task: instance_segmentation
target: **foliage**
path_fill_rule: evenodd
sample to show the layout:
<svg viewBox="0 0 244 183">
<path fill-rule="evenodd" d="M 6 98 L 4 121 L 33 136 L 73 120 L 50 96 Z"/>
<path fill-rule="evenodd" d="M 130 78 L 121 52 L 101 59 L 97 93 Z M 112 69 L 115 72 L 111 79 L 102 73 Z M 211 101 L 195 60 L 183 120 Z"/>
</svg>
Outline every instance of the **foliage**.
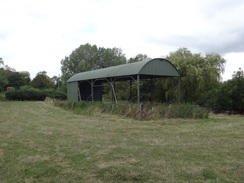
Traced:
<svg viewBox="0 0 244 183">
<path fill-rule="evenodd" d="M 49 89 L 41 90 L 34 88 L 33 88 L 29 86 L 22 86 L 20 89 L 16 90 L 11 90 L 6 92 L 6 99 L 9 100 L 18 100 L 22 101 L 27 100 L 32 100 L 34 101 L 39 100 L 43 101 L 47 97 L 56 99 L 65 100 L 67 97 L 66 93 L 60 92 L 62 91 L 57 91 L 53 89 Z"/>
<path fill-rule="evenodd" d="M 30 74 L 27 72 L 8 72 L 8 86 L 10 86 L 16 88 L 20 88 L 22 86 L 29 84 L 30 80 Z"/>
<path fill-rule="evenodd" d="M 54 89 L 46 89 L 41 91 L 46 95 L 46 97 L 58 99 L 64 100 L 67 99 L 67 94 L 61 91 L 58 91 Z"/>
<path fill-rule="evenodd" d="M 46 95 L 41 91 L 37 89 L 31 88 L 22 88 L 18 90 L 14 90 L 6 92 L 6 99 L 9 100 L 17 100 L 22 101 L 26 100 L 33 101 L 44 101 L 46 97 Z"/>
<path fill-rule="evenodd" d="M 166 58 L 168 60 L 177 68 L 181 75 L 181 97 L 182 101 L 187 102 L 193 102 L 197 98 L 203 93 L 213 88 L 217 82 L 219 82 L 221 78 L 221 73 L 223 73 L 226 60 L 219 55 L 220 54 L 214 53 L 208 53 L 204 56 L 199 53 L 194 55 L 191 51 L 185 48 L 181 48 L 176 51 L 169 54 Z M 168 100 L 173 100 L 172 96 L 178 96 L 176 95 L 171 95 L 178 92 L 178 84 L 177 86 L 178 80 L 168 80 L 167 82 L 161 83 L 162 87 L 166 90 L 165 95 Z"/>
<path fill-rule="evenodd" d="M 81 72 L 89 71 L 91 70 L 104 68 L 106 67 L 118 65 L 126 63 L 126 59 L 120 48 L 110 48 L 98 47 L 95 45 L 91 45 L 87 43 L 88 44 L 82 45 L 80 45 L 80 47 L 76 49 L 71 53 L 69 57 L 65 57 L 65 58 L 61 60 L 61 70 L 63 75 L 70 75 Z"/>
<path fill-rule="evenodd" d="M 151 59 L 145 54 L 140 54 L 136 55 L 136 56 L 129 59 L 128 62 L 129 63 L 131 63 L 145 60 L 146 59 Z"/>
<path fill-rule="evenodd" d="M 1 92 L 5 91 L 7 87 L 9 87 L 20 88 L 21 86 L 28 85 L 30 81 L 30 76 L 29 72 L 23 71 L 25 72 L 16 72 L 15 69 L 8 67 L 10 66 L 4 65 L 4 62 L 0 60 L 0 92 Z"/>
<path fill-rule="evenodd" d="M 60 90 L 62 86 L 62 84 L 63 84 L 60 76 L 53 76 L 51 79 L 55 85 L 55 89 Z"/>
<path fill-rule="evenodd" d="M 0 68 L 0 92 L 3 92 L 4 91 L 4 87 L 10 82 L 8 80 L 6 71 L 2 68 Z"/>
<path fill-rule="evenodd" d="M 48 77 L 46 71 L 42 71 L 42 72 L 37 73 L 36 77 L 31 81 L 30 85 L 35 88 L 41 89 L 54 88 L 55 86 L 54 82 Z"/>
<path fill-rule="evenodd" d="M 243 72 L 240 67 L 239 71 L 234 72 L 233 77 L 232 79 L 222 83 L 217 84 L 215 88 L 209 91 L 202 95 L 198 101 L 199 104 L 208 106 L 210 108 L 215 112 L 221 112 L 238 113 L 243 114 L 244 112 L 244 76 Z"/>
</svg>

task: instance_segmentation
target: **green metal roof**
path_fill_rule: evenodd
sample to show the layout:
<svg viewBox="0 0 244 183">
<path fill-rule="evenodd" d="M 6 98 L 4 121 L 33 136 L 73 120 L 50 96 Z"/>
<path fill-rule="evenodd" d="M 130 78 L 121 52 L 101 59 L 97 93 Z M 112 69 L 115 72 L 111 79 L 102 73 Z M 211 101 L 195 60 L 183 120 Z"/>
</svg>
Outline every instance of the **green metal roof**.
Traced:
<svg viewBox="0 0 244 183">
<path fill-rule="evenodd" d="M 118 78 L 131 79 L 131 77 L 139 75 L 145 77 L 143 78 L 158 77 L 179 77 L 180 75 L 179 73 L 173 64 L 167 60 L 162 58 L 154 58 L 156 59 L 146 60 L 142 61 L 133 63 L 125 64 L 111 67 L 95 70 L 84 72 L 79 73 L 72 76 L 67 82 L 86 81 L 84 80 L 100 79 L 104 80 L 110 78 Z"/>
</svg>

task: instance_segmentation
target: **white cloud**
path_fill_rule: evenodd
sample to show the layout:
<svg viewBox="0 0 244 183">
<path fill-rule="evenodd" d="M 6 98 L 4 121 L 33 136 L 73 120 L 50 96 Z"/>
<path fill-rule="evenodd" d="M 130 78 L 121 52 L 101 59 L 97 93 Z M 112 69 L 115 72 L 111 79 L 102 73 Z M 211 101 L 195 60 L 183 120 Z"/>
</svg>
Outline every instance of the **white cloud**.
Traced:
<svg viewBox="0 0 244 183">
<path fill-rule="evenodd" d="M 51 76 L 60 74 L 60 63 L 61 59 L 68 55 L 76 48 L 83 44 L 89 43 L 104 47 L 118 47 L 122 49 L 128 58 L 135 56 L 139 53 L 146 54 L 151 57 L 157 57 L 164 56 L 180 47 L 186 47 L 195 52 L 218 52 L 239 68 L 241 62 L 238 58 L 242 56 L 244 40 L 244 3 L 240 0 L 219 0 L 215 1 L 207 0 L 129 0 L 54 0 L 50 1 L 46 0 L 39 1 L 25 0 L 20 1 L 14 0 L 0 0 L 0 5 L 1 9 L 0 14 L 0 56 L 4 59 L 5 63 L 19 71 L 26 70 L 30 72 L 33 78 L 37 72 L 45 70 Z M 227 62 L 226 73 L 231 70 Z"/>
<path fill-rule="evenodd" d="M 238 71 L 238 70 L 240 67 L 243 71 L 244 69 L 244 52 L 240 53 L 229 53 L 224 56 L 224 58 L 225 58 L 227 62 L 226 63 L 225 72 L 223 76 L 223 80 L 225 81 L 232 78 L 232 73 L 233 75 L 234 71 Z"/>
</svg>

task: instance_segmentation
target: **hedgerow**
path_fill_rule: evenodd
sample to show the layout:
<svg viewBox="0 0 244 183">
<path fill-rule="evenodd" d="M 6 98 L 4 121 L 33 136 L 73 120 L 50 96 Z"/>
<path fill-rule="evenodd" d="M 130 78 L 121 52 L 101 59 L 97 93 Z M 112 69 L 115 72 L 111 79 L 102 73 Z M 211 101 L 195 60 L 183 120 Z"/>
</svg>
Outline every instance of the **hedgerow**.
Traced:
<svg viewBox="0 0 244 183">
<path fill-rule="evenodd" d="M 6 92 L 6 99 L 9 100 L 17 100 L 22 101 L 26 100 L 33 101 L 44 101 L 46 97 L 45 93 L 44 93 L 41 91 L 37 89 L 31 88 L 27 89 L 22 89 L 10 91 Z"/>
<path fill-rule="evenodd" d="M 65 93 L 53 90 L 41 90 L 29 87 L 21 87 L 21 88 L 17 90 L 13 90 L 6 92 L 6 99 L 8 100 L 29 101 L 44 101 L 46 97 L 60 99 L 66 99 L 66 95 Z"/>
</svg>

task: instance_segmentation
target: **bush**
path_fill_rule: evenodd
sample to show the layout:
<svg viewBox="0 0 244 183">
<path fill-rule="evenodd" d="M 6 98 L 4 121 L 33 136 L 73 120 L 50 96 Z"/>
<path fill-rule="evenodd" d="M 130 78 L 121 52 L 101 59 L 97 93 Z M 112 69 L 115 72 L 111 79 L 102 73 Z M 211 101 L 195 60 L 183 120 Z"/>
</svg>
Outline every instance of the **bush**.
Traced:
<svg viewBox="0 0 244 183">
<path fill-rule="evenodd" d="M 52 98 L 64 100 L 68 99 L 67 98 L 67 97 L 66 93 L 59 91 L 57 91 L 53 89 L 44 89 L 46 90 L 42 90 L 47 97 Z"/>
<path fill-rule="evenodd" d="M 22 89 L 10 91 L 6 92 L 6 99 L 9 100 L 17 100 L 22 101 L 26 100 L 33 101 L 44 101 L 46 97 L 46 95 L 41 91 L 37 89 L 31 88 L 20 88 Z"/>
<path fill-rule="evenodd" d="M 19 100 L 21 101 L 26 100 L 41 101 L 45 100 L 46 97 L 58 99 L 64 100 L 68 97 L 66 97 L 66 93 L 54 90 L 55 89 L 50 89 L 42 90 L 36 89 L 29 86 L 24 86 L 17 90 L 11 90 L 6 92 L 6 99 L 9 100 Z"/>
</svg>

